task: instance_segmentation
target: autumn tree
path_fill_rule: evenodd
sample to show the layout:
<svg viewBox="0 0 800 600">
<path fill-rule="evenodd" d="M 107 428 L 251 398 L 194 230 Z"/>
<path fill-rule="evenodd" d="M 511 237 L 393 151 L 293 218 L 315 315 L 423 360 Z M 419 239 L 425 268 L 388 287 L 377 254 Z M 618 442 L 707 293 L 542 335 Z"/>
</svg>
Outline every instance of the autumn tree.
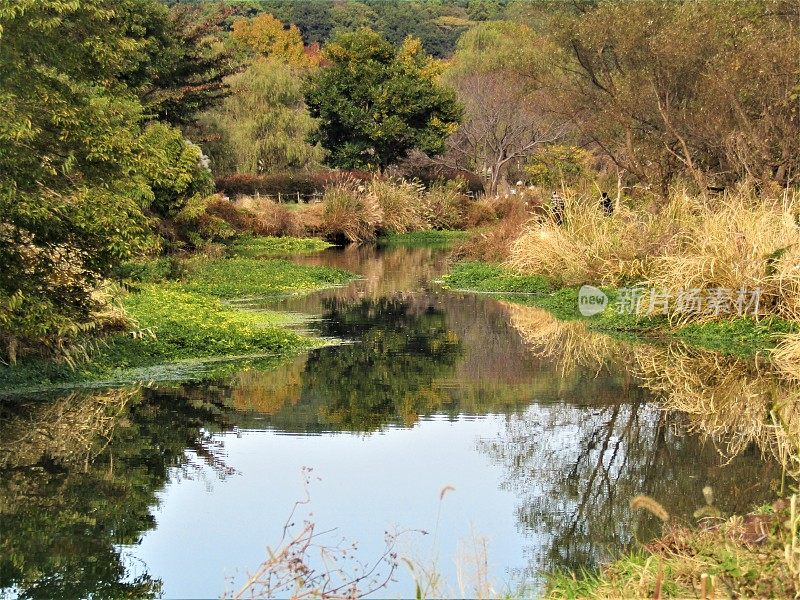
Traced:
<svg viewBox="0 0 800 600">
<path fill-rule="evenodd" d="M 459 99 L 465 106 L 464 122 L 448 140 L 447 153 L 438 161 L 452 167 L 485 176 L 487 195 L 496 195 L 512 165 L 520 165 L 541 147 L 562 137 L 567 129 L 566 119 L 549 110 L 549 93 L 546 87 L 550 50 L 548 43 L 526 26 L 509 22 L 492 22 L 477 26 L 462 36 L 456 53 L 446 74 L 447 81 L 456 89 Z"/>
<path fill-rule="evenodd" d="M 565 112 L 569 112 L 585 136 L 613 158 L 617 165 L 666 194 L 670 183 L 681 176 L 703 192 L 708 185 L 725 185 L 744 178 L 787 185 L 797 180 L 800 163 L 800 112 L 797 105 L 800 76 L 800 36 L 798 30 L 800 11 L 796 3 L 779 0 L 749 0 L 738 2 L 658 2 L 650 0 L 632 3 L 603 2 L 584 5 L 583 10 L 563 19 L 551 34 L 570 58 L 562 64 L 566 75 L 552 88 Z"/>
<path fill-rule="evenodd" d="M 270 14 L 264 13 L 250 19 L 239 19 L 234 22 L 231 37 L 243 46 L 263 57 L 270 57 L 279 59 L 296 66 L 303 66 L 307 64 L 302 37 L 299 29 L 294 25 L 286 26 Z"/>
<path fill-rule="evenodd" d="M 406 156 L 411 149 L 418 149 L 429 154 L 438 154 L 444 151 L 446 137 L 453 132 L 461 118 L 462 112 L 453 91 L 437 82 L 440 69 L 437 63 L 423 52 L 420 41 L 409 37 L 399 50 L 369 28 L 342 34 L 325 46 L 323 54 L 328 66 L 312 75 L 304 96 L 311 115 L 319 120 L 319 130 L 310 137 L 313 143 L 319 142 L 329 153 L 326 160 L 330 165 L 345 168 L 376 168 L 381 170 Z"/>
</svg>

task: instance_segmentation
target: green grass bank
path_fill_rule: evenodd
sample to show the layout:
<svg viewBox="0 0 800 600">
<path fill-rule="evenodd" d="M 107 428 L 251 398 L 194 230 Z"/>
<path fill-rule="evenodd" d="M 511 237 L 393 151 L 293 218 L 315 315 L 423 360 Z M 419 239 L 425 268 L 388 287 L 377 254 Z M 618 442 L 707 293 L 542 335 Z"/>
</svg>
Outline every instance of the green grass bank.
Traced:
<svg viewBox="0 0 800 600">
<path fill-rule="evenodd" d="M 737 356 L 748 356 L 774 348 L 780 335 L 798 331 L 795 323 L 772 316 L 756 320 L 750 317 L 740 317 L 678 326 L 671 324 L 665 316 L 642 316 L 619 311 L 615 308 L 621 290 L 614 288 L 602 288 L 609 300 L 608 307 L 601 313 L 586 318 L 578 311 L 579 287 L 558 287 L 542 275 L 519 275 L 499 265 L 467 261 L 455 263 L 442 281 L 444 288 L 494 294 L 506 301 L 543 308 L 560 320 L 580 320 L 592 331 L 623 337 L 648 339 L 665 338 L 681 340 L 689 344 Z"/>
<path fill-rule="evenodd" d="M 120 292 L 115 300 L 131 321 L 127 330 L 85 343 L 83 359 L 73 364 L 35 359 L 0 368 L 0 389 L 7 393 L 24 389 L 95 383 L 119 384 L 134 381 L 177 380 L 215 378 L 237 369 L 258 364 L 272 364 L 276 358 L 290 356 L 321 344 L 320 340 L 301 335 L 287 328 L 303 320 L 300 316 L 267 310 L 244 308 L 235 301 L 245 299 L 278 297 L 289 294 L 303 294 L 346 283 L 354 278 L 354 274 L 336 268 L 302 265 L 283 259 L 246 258 L 238 255 L 242 247 L 268 255 L 315 252 L 329 246 L 319 240 L 283 238 L 251 238 L 232 245 L 230 258 L 209 259 L 197 256 L 182 260 L 162 259 L 124 266 L 126 291 Z"/>
</svg>

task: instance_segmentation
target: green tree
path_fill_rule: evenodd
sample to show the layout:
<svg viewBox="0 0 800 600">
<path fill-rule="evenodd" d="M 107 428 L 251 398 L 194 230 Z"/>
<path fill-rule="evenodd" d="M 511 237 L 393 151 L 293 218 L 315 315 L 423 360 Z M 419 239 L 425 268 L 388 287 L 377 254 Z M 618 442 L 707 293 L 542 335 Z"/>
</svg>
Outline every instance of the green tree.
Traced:
<svg viewBox="0 0 800 600">
<path fill-rule="evenodd" d="M 356 32 L 340 34 L 326 46 L 323 53 L 328 65 L 312 76 L 304 95 L 312 116 L 319 119 L 319 131 L 311 136 L 311 141 L 320 143 L 330 153 L 326 161 L 333 166 L 349 168 L 377 168 L 381 170 L 403 158 L 414 148 L 433 155 L 440 153 L 445 149 L 444 141 L 461 120 L 461 109 L 452 90 L 438 84 L 439 67 L 436 62 L 423 52 L 419 41 L 409 37 L 399 50 L 376 33 L 367 28 Z"/>
<path fill-rule="evenodd" d="M 362 3 L 349 0 L 347 2 L 336 4 L 332 7 L 331 15 L 334 25 L 334 33 L 351 32 L 365 27 L 369 27 L 377 22 L 379 16 L 374 10 Z"/>
<path fill-rule="evenodd" d="M 184 125 L 193 121 L 200 112 L 218 103 L 229 94 L 225 78 L 237 70 L 231 54 L 222 43 L 222 24 L 228 12 L 219 7 L 209 15 L 200 15 L 200 8 L 184 5 L 176 5 L 170 9 L 170 25 L 173 33 L 175 56 L 168 70 L 160 75 L 150 95 L 144 99 L 146 104 L 157 108 L 156 117 L 176 125 Z"/>
<path fill-rule="evenodd" d="M 65 337 L 85 327 L 93 304 L 90 291 L 113 264 L 141 248 L 146 226 L 141 207 L 153 200 L 145 180 L 135 174 L 138 125 L 143 110 L 137 98 L 120 81 L 121 74 L 136 66 L 143 56 L 144 41 L 131 36 L 123 19 L 117 19 L 130 4 L 98 0 L 67 3 L 54 0 L 0 2 L 0 228 L 0 343 L 8 360 L 15 361 L 19 345 L 36 344 L 57 347 Z"/>
<path fill-rule="evenodd" d="M 397 46 L 401 45 L 408 36 L 420 39 L 426 52 L 440 58 L 450 56 L 454 50 L 459 34 L 464 31 L 464 27 L 441 26 L 436 18 L 456 12 L 454 16 L 467 17 L 466 12 L 457 10 L 453 11 L 430 2 L 417 2 L 406 0 L 378 0 L 368 3 L 379 14 L 379 21 L 373 27 L 381 32 L 387 40 Z"/>
<path fill-rule="evenodd" d="M 156 105 L 142 106 L 148 85 L 166 71 L 154 61 L 153 48 L 161 44 L 166 9 L 154 0 L 82 0 L 71 2 L 44 0 L 0 3 L 0 265 L 0 356 L 13 363 L 24 349 L 61 352 L 72 342 L 100 325 L 92 316 L 101 305 L 95 293 L 117 263 L 152 247 L 151 223 L 146 215 L 151 210 L 165 216 L 197 194 L 210 190 L 208 171 L 199 166 L 200 150 L 185 143 L 179 131 L 165 125 L 151 126 L 142 134 L 141 124 Z M 172 98 L 180 107 L 185 100 L 187 115 L 196 104 L 186 96 Z"/>
<path fill-rule="evenodd" d="M 141 36 L 143 58 L 135 66 L 121 75 L 121 80 L 139 96 L 147 116 L 180 126 L 192 123 L 198 113 L 216 104 L 229 93 L 224 79 L 237 70 L 232 54 L 222 41 L 222 28 L 231 11 L 218 6 L 210 13 L 197 6 L 178 4 L 169 9 L 156 2 L 123 2 L 119 4 L 120 19 L 128 24 L 129 35 Z"/>
<path fill-rule="evenodd" d="M 200 125 L 204 136 L 211 140 L 204 146 L 217 173 L 237 172 L 255 174 L 303 168 L 319 163 L 322 158 L 321 148 L 303 141 L 315 130 L 315 122 L 310 116 L 303 100 L 301 72 L 280 60 L 260 58 L 256 60 L 248 69 L 231 77 L 229 81 L 233 93 L 218 107 L 201 116 Z"/>
</svg>

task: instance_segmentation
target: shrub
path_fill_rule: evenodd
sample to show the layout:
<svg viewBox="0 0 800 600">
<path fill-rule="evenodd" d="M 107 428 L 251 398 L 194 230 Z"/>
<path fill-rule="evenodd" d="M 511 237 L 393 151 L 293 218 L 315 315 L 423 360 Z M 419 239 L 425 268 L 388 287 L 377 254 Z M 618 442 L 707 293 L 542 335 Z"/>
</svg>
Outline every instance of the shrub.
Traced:
<svg viewBox="0 0 800 600">
<path fill-rule="evenodd" d="M 495 210 L 495 199 L 491 199 L 485 197 L 472 203 L 469 207 L 466 216 L 466 225 L 469 227 L 481 227 L 496 224 L 498 220 L 498 216 Z"/>
<path fill-rule="evenodd" d="M 236 174 L 223 176 L 216 179 L 217 190 L 233 197 L 244 195 L 259 195 L 276 196 L 280 193 L 290 199 L 298 194 L 305 199 L 315 194 L 322 194 L 327 186 L 348 181 L 360 181 L 365 182 L 373 179 L 374 175 L 365 171 L 350 170 L 352 171 L 320 171 L 312 173 L 304 172 L 295 172 L 275 173 L 267 175 Z"/>
<path fill-rule="evenodd" d="M 588 172 L 591 161 L 591 154 L 585 150 L 575 146 L 551 145 L 546 146 L 530 157 L 524 168 L 528 181 L 534 185 L 549 187 L 557 187 L 563 184 L 572 186 Z"/>
<path fill-rule="evenodd" d="M 171 217 L 183 209 L 190 201 L 210 195 L 213 191 L 213 182 L 210 171 L 202 162 L 202 153 L 199 147 L 184 139 L 180 130 L 161 123 L 151 123 L 144 131 L 139 140 L 143 150 L 139 165 L 140 171 L 147 181 L 153 192 L 154 198 L 150 208 L 163 217 Z"/>
<path fill-rule="evenodd" d="M 532 215 L 524 204 L 518 201 L 512 203 L 495 199 L 479 201 L 475 204 L 484 204 L 483 210 L 495 219 L 500 219 L 487 231 L 476 233 L 468 240 L 455 249 L 454 254 L 456 258 L 494 262 L 504 262 L 510 258 L 512 245 L 521 234 Z M 470 214 L 473 219 L 476 217 L 473 209 Z M 468 218 L 468 225 L 477 226 L 470 223 Z"/>
<path fill-rule="evenodd" d="M 369 194 L 374 196 L 382 214 L 381 231 L 388 233 L 402 233 L 427 229 L 428 227 L 423 214 L 422 198 L 424 191 L 423 187 L 419 184 L 401 180 L 376 180 L 371 181 L 367 189 Z"/>
<path fill-rule="evenodd" d="M 482 198 L 470 204 L 466 214 L 465 223 L 467 227 L 472 228 L 493 224 L 506 219 L 517 219 L 521 216 L 527 216 L 528 212 L 539 205 L 530 200 L 526 200 L 524 196 L 511 196 L 492 198 Z"/>
<path fill-rule="evenodd" d="M 459 229 L 464 227 L 469 207 L 470 199 L 463 194 L 461 182 L 457 181 L 439 182 L 427 190 L 423 204 L 423 214 L 426 222 L 432 229 Z"/>
<path fill-rule="evenodd" d="M 357 242 L 370 241 L 375 239 L 377 230 L 383 225 L 383 213 L 375 195 L 365 193 L 364 187 L 353 183 L 347 182 L 333 185 L 326 189 L 323 199 L 323 209 L 321 229 L 324 235 L 330 239 L 340 241 Z"/>
<path fill-rule="evenodd" d="M 181 236 L 189 241 L 194 248 L 199 248 L 211 243 L 228 240 L 236 234 L 236 229 L 225 219 L 209 211 L 210 204 L 220 201 L 212 197 L 206 197 L 194 196 L 186 204 L 174 217 L 174 223 L 178 226 Z"/>
</svg>

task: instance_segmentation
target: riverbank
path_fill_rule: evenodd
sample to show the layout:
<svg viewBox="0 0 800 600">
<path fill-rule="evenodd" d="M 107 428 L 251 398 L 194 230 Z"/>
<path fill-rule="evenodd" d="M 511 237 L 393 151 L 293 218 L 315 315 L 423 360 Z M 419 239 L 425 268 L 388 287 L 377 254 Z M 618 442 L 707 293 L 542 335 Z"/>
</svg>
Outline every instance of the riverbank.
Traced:
<svg viewBox="0 0 800 600">
<path fill-rule="evenodd" d="M 579 313 L 579 287 L 562 287 L 542 275 L 520 275 L 501 265 L 481 262 L 457 262 L 441 282 L 448 289 L 490 294 L 506 302 L 515 315 L 516 327 L 539 355 L 556 359 L 566 372 L 578 364 L 604 365 L 608 361 L 633 365 L 639 384 L 660 394 L 663 409 L 687 414 L 694 430 L 704 432 L 726 459 L 753 445 L 764 455 L 775 454 L 789 480 L 796 471 L 792 457 L 797 450 L 793 407 L 785 400 L 793 397 L 794 382 L 776 366 L 762 375 L 749 356 L 771 352 L 784 335 L 797 331 L 796 323 L 768 315 L 759 321 L 746 317 L 673 326 L 666 316 L 646 317 L 612 310 L 620 295 L 620 288 L 602 287 L 610 307 L 590 317 Z M 795 597 L 800 579 L 800 550 L 797 546 L 798 514 L 785 498 L 738 514 L 723 513 L 714 503 L 712 488 L 704 490 L 707 504 L 689 520 L 673 517 L 651 499 L 634 500 L 632 508 L 653 508 L 652 521 L 665 520 L 662 535 L 594 570 L 549 572 L 547 598 L 562 600 L 582 598 Z M 611 338 L 624 338 L 641 343 L 632 345 Z M 641 354 L 626 352 L 625 348 L 639 348 Z M 688 355 L 671 349 L 684 347 Z"/>
<path fill-rule="evenodd" d="M 663 535 L 642 548 L 603 567 L 598 572 L 560 573 L 550 576 L 547 597 L 552 600 L 599 598 L 705 598 L 709 599 L 734 597 L 757 598 L 793 598 L 800 590 L 800 547 L 797 542 L 800 519 L 795 498 L 780 500 L 745 515 L 723 518 L 713 506 L 713 496 L 705 507 L 700 526 L 690 527 L 672 523 L 663 508 L 651 499 L 641 496 L 631 506 L 652 510 L 655 518 L 665 519 Z"/>
<path fill-rule="evenodd" d="M 168 261 L 164 259 L 127 266 L 125 279 L 114 295 L 119 319 L 127 325 L 124 330 L 85 344 L 82 356 L 71 363 L 32 359 L 13 366 L 0 366 L 0 384 L 4 391 L 47 388 L 76 384 L 118 384 L 138 381 L 193 380 L 217 377 L 228 371 L 258 365 L 265 366 L 325 342 L 301 335 L 287 328 L 302 321 L 303 316 L 251 308 L 252 303 L 274 297 L 306 293 L 350 282 L 356 275 L 340 269 L 297 264 L 286 259 L 265 258 L 318 251 L 331 246 L 321 240 L 294 238 L 245 238 L 230 245 L 226 258 L 191 257 Z"/>
<path fill-rule="evenodd" d="M 609 287 L 600 288 L 608 300 L 605 310 L 591 316 L 583 316 L 579 310 L 579 286 L 562 287 L 543 275 L 520 275 L 500 265 L 477 261 L 456 262 L 442 281 L 444 288 L 494 294 L 509 302 L 543 308 L 562 321 L 582 321 L 589 330 L 614 336 L 646 340 L 665 339 L 680 340 L 692 345 L 736 356 L 750 356 L 772 350 L 783 335 L 794 333 L 800 329 L 796 323 L 778 317 L 768 316 L 758 320 L 745 316 L 722 320 L 674 325 L 663 315 L 648 316 L 619 311 L 621 294 L 625 293 L 621 288 Z"/>
</svg>

